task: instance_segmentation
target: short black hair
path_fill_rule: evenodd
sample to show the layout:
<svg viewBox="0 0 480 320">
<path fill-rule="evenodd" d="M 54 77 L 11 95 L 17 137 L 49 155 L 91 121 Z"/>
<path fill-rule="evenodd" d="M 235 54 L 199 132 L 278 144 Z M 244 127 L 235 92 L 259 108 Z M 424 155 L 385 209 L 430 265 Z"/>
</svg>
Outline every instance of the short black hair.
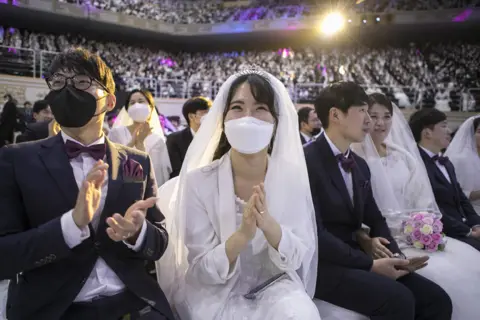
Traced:
<svg viewBox="0 0 480 320">
<path fill-rule="evenodd" d="M 28 104 L 30 105 L 33 104 L 29 101 L 25 101 L 24 104 L 24 106 Z"/>
<path fill-rule="evenodd" d="M 193 113 L 194 115 L 197 111 L 204 110 L 209 110 L 211 103 L 209 100 L 203 97 L 195 97 L 191 98 L 185 102 L 182 108 L 182 113 L 188 125 L 190 125 L 190 121 L 188 117 L 188 115 Z"/>
<path fill-rule="evenodd" d="M 47 80 L 56 73 L 63 70 L 68 70 L 78 74 L 83 74 L 91 77 L 103 85 L 111 95 L 115 94 L 115 84 L 111 70 L 102 59 L 100 56 L 82 48 L 74 48 L 58 54 L 51 64 L 46 76 Z"/>
<path fill-rule="evenodd" d="M 478 117 L 474 119 L 473 124 L 473 128 L 474 134 L 480 125 L 480 117 Z"/>
<path fill-rule="evenodd" d="M 434 126 L 439 123 L 443 121 L 448 120 L 446 114 L 434 108 L 424 108 L 415 112 L 410 116 L 409 123 L 414 138 L 417 143 L 421 141 L 422 131 L 427 128 L 433 130 Z"/>
<path fill-rule="evenodd" d="M 323 89 L 315 100 L 314 105 L 315 110 L 324 128 L 328 128 L 329 124 L 329 113 L 332 108 L 337 108 L 346 114 L 351 106 L 359 106 L 368 105 L 369 100 L 367 95 L 362 87 L 354 82 L 339 82 L 330 85 Z"/>
<path fill-rule="evenodd" d="M 125 104 L 124 103 L 125 110 L 128 110 L 129 106 L 130 100 L 133 94 L 137 93 L 141 93 L 145 98 L 150 106 L 150 107 L 155 108 L 156 108 L 156 106 L 154 98 L 151 92 L 147 90 L 143 89 L 136 89 L 129 91 L 126 97 Z"/>
<path fill-rule="evenodd" d="M 33 106 L 33 113 L 38 113 L 42 111 L 43 110 L 47 109 L 49 107 L 49 103 L 45 100 L 39 100 L 35 102 Z"/>
<path fill-rule="evenodd" d="M 301 107 L 297 112 L 298 118 L 299 128 L 301 128 L 301 124 L 302 122 L 308 124 L 308 120 L 309 118 L 310 112 L 315 111 L 313 108 L 309 107 Z"/>
<path fill-rule="evenodd" d="M 171 115 L 173 116 L 167 116 L 167 119 L 172 122 L 172 121 L 180 123 L 181 121 L 180 117 L 176 115 Z"/>
<path fill-rule="evenodd" d="M 373 93 L 369 95 L 368 94 L 369 100 L 369 107 L 373 106 L 374 104 L 378 104 L 385 107 L 390 113 L 391 114 L 393 115 L 393 106 L 391 101 L 382 93 Z"/>
</svg>

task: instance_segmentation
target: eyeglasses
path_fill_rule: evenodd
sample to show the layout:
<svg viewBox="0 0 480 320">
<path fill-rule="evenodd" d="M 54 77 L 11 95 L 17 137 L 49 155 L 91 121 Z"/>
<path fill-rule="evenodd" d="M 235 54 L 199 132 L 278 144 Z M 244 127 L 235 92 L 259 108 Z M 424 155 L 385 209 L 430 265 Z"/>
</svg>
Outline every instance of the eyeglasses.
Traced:
<svg viewBox="0 0 480 320">
<path fill-rule="evenodd" d="M 47 84 L 50 89 L 55 91 L 62 90 L 67 84 L 70 79 L 73 86 L 77 89 L 82 90 L 86 90 L 90 88 L 93 82 L 94 82 L 100 86 L 106 91 L 109 91 L 105 86 L 95 79 L 94 79 L 87 75 L 77 75 L 70 77 L 65 76 L 61 74 L 55 74 L 46 80 Z"/>
</svg>

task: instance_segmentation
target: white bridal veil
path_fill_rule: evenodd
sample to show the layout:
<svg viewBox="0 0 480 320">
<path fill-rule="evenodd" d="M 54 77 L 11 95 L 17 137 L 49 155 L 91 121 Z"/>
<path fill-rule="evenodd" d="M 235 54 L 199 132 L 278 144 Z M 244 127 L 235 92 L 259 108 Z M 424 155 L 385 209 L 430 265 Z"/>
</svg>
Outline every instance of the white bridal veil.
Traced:
<svg viewBox="0 0 480 320">
<path fill-rule="evenodd" d="M 455 167 L 455 172 L 464 192 L 469 196 L 469 193 L 473 191 L 480 190 L 480 158 L 477 149 L 473 126 L 475 119 L 480 118 L 480 116 L 478 115 L 469 118 L 462 124 L 455 135 L 446 152 L 445 155 L 448 156 Z"/>
<path fill-rule="evenodd" d="M 278 113 L 278 124 L 268 167 L 268 173 L 265 185 L 269 210 L 273 217 L 281 224 L 288 227 L 298 225 L 298 221 L 308 221 L 308 230 L 304 230 L 305 235 L 310 236 L 315 248 L 317 247 L 315 214 L 310 192 L 309 181 L 302 146 L 298 134 L 298 123 L 296 110 L 284 85 L 273 76 L 256 68 L 252 68 L 231 76 L 221 87 L 209 112 L 195 136 L 189 148 L 179 177 L 171 180 L 162 187 L 159 192 L 159 205 L 166 217 L 166 222 L 170 240 L 167 251 L 157 264 L 157 273 L 160 284 L 170 302 L 183 301 L 182 285 L 185 273 L 188 267 L 187 252 L 184 241 L 188 213 L 185 210 L 185 204 L 188 199 L 189 195 L 185 194 L 187 177 L 191 171 L 208 165 L 212 162 L 214 154 L 223 130 L 223 115 L 226 107 L 228 93 L 232 84 L 240 75 L 256 73 L 265 78 L 270 82 L 275 94 L 275 107 Z M 313 297 L 316 282 L 317 264 L 317 255 L 316 248 L 306 255 L 301 268 L 297 272 L 309 295 Z M 236 213 L 232 212 L 232 220 Z"/>
<path fill-rule="evenodd" d="M 391 214 L 419 209 L 429 209 L 439 213 L 438 207 L 436 203 L 425 166 L 410 128 L 402 112 L 396 105 L 392 103 L 393 107 L 392 122 L 391 130 L 384 142 L 387 148 L 387 153 L 392 152 L 401 157 L 405 161 L 410 173 L 409 178 L 406 184 L 402 186 L 403 199 L 398 199 L 394 191 L 393 180 L 393 176 L 397 173 L 390 169 L 382 163 L 382 159 L 379 154 L 370 135 L 367 135 L 364 142 L 360 144 L 356 144 L 352 149 L 366 160 L 370 168 L 371 174 L 372 188 L 375 200 L 379 208 L 386 217 Z"/>
</svg>

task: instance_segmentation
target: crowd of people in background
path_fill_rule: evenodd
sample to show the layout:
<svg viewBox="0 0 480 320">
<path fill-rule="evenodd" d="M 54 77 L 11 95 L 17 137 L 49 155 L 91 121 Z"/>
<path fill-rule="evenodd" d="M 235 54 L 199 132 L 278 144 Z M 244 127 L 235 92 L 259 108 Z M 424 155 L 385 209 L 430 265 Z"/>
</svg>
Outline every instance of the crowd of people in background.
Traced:
<svg viewBox="0 0 480 320">
<path fill-rule="evenodd" d="M 249 51 L 222 53 L 172 53 L 140 47 L 128 46 L 118 42 L 100 42 L 77 35 L 56 35 L 20 30 L 4 26 L 0 30 L 0 42 L 1 72 L 31 77 L 34 64 L 38 74 L 42 74 L 41 66 L 48 65 L 57 53 L 68 47 L 80 46 L 97 53 L 109 64 L 113 71 L 120 88 L 128 91 L 137 88 L 148 88 L 156 97 L 171 98 L 183 98 L 201 95 L 213 97 L 221 84 L 226 80 L 227 76 L 249 65 L 257 65 L 277 77 L 285 84 L 294 100 L 301 103 L 311 101 L 321 88 L 334 81 L 354 81 L 366 87 L 368 92 L 383 92 L 403 108 L 427 106 L 436 106 L 443 111 L 456 110 L 474 110 L 480 94 L 480 83 L 477 64 L 480 56 L 480 45 L 465 43 L 411 45 L 407 47 L 370 48 L 363 46 L 354 46 L 342 49 L 304 48 L 295 49 L 285 48 L 259 52 Z M 34 50 L 27 51 L 20 48 Z"/>
<path fill-rule="evenodd" d="M 280 0 L 258 1 L 248 1 L 246 6 L 244 0 L 235 5 L 235 1 L 179 1 L 171 0 L 153 1 L 131 0 L 61 0 L 59 1 L 81 5 L 90 11 L 103 10 L 117 12 L 135 16 L 144 19 L 149 19 L 174 24 L 188 24 L 192 23 L 205 24 L 239 21 L 285 19 L 299 18 L 318 14 L 327 6 L 331 6 L 333 2 L 327 1 L 322 4 L 317 1 Z M 347 12 L 378 12 L 433 10 L 459 8 L 478 5 L 476 0 L 368 0 L 361 1 L 346 0 L 334 2 L 337 7 Z"/>
</svg>

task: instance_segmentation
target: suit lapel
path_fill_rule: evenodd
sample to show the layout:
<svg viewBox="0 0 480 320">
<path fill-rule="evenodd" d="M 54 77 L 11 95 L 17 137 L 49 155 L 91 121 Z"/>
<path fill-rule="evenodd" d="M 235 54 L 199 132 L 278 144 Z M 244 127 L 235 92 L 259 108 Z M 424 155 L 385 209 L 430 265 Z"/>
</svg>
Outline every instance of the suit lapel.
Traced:
<svg viewBox="0 0 480 320">
<path fill-rule="evenodd" d="M 320 147 L 320 156 L 322 157 L 326 170 L 330 177 L 334 185 L 341 195 L 350 211 L 354 212 L 353 211 L 353 206 L 346 184 L 344 180 L 336 159 L 324 135 L 322 135 L 320 139 L 317 140 Z"/>
<path fill-rule="evenodd" d="M 363 210 L 365 199 L 364 188 L 365 180 L 363 175 L 358 166 L 354 166 L 352 170 L 352 175 L 353 195 L 354 205 L 353 209 L 356 217 L 359 217 L 361 222 L 363 219 Z"/>
<path fill-rule="evenodd" d="M 78 188 L 70 161 L 65 151 L 63 138 L 60 133 L 57 136 L 44 140 L 42 144 L 42 147 L 39 152 L 39 155 L 45 167 L 57 185 L 61 193 L 71 208 L 75 206 L 79 189 Z"/>
<path fill-rule="evenodd" d="M 106 160 L 109 165 L 108 172 L 108 189 L 103 210 L 101 216 L 99 223 L 98 230 L 106 227 L 106 221 L 107 215 L 111 210 L 112 204 L 118 201 L 120 201 L 119 196 L 121 189 L 123 185 L 123 174 L 122 165 L 127 157 L 123 149 L 118 149 L 116 145 L 111 142 L 108 138 L 105 138 L 106 147 Z M 119 213 L 123 215 L 123 212 Z"/>
<path fill-rule="evenodd" d="M 442 184 L 447 186 L 452 188 L 452 184 L 448 181 L 443 173 L 436 164 L 430 156 L 420 147 L 418 148 L 428 170 L 428 167 L 432 168 L 435 176 Z M 450 172 L 449 171 L 449 176 L 451 176 Z"/>
</svg>

